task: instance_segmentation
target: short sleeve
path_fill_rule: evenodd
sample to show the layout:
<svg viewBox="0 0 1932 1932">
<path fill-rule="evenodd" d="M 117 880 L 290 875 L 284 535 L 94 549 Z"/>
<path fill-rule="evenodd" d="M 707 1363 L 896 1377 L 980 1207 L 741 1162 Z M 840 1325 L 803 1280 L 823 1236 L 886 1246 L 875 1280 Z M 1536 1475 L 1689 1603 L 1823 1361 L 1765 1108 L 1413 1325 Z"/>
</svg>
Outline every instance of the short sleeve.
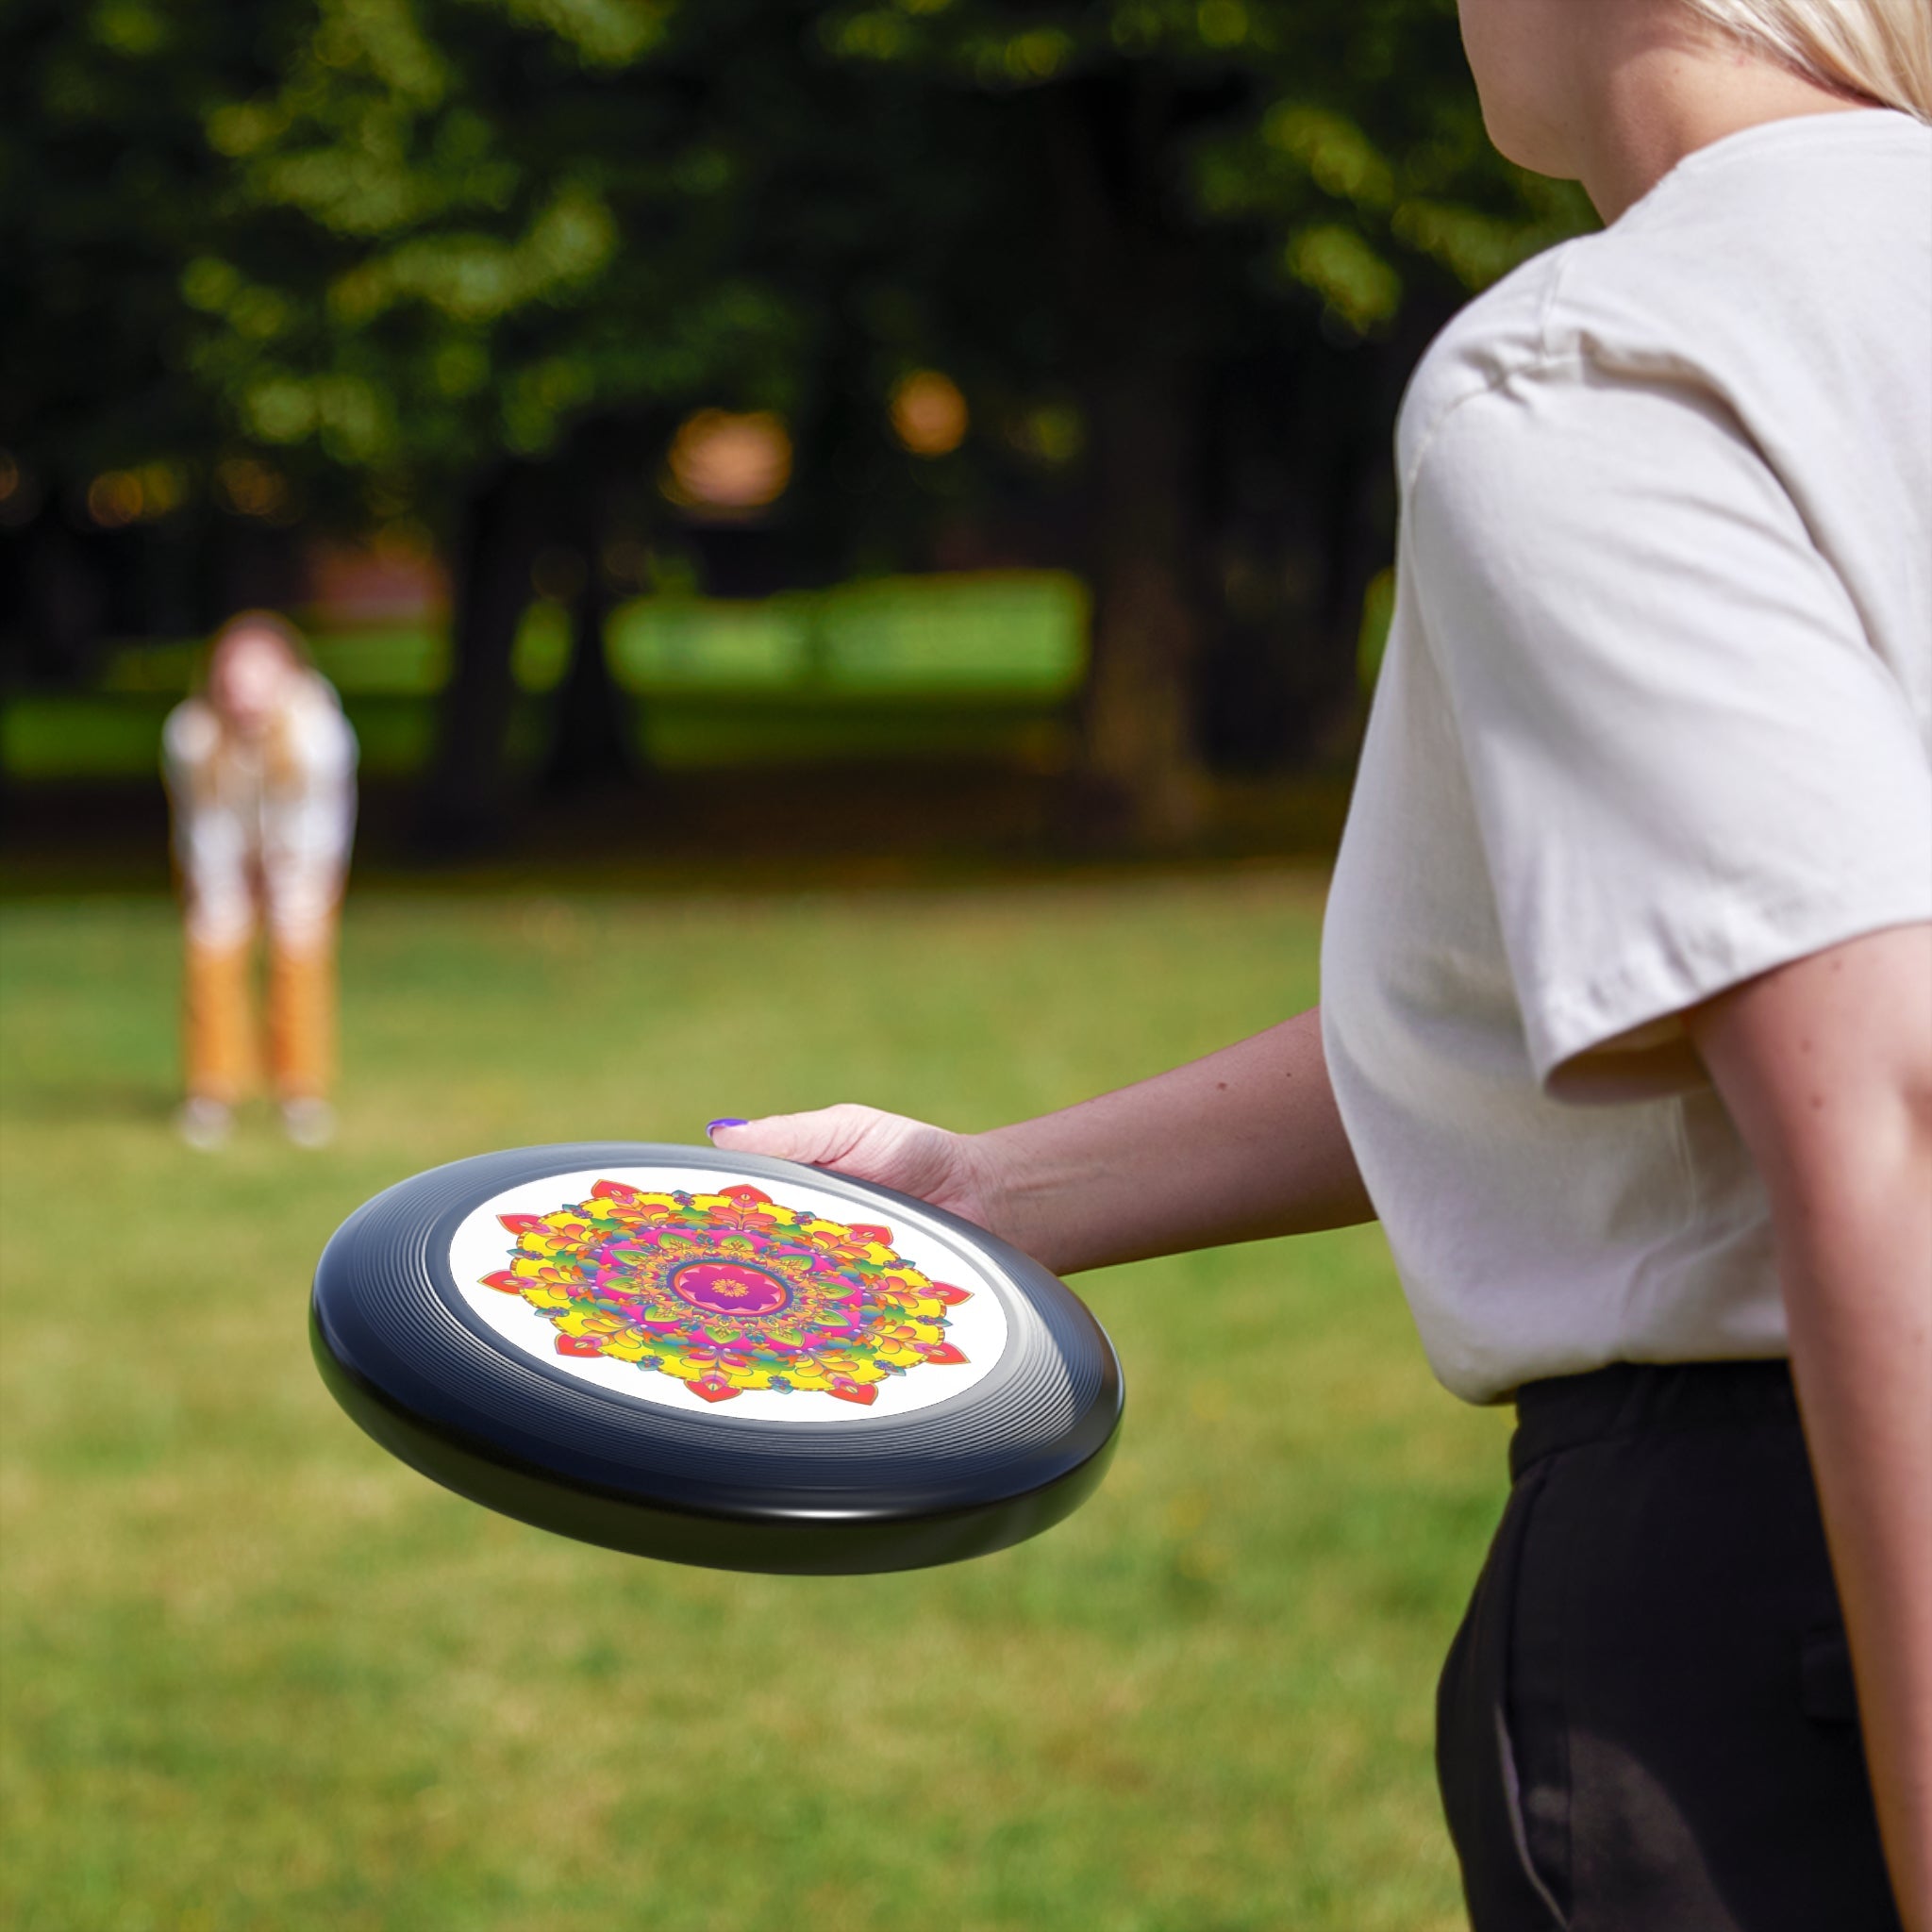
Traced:
<svg viewBox="0 0 1932 1932">
<path fill-rule="evenodd" d="M 1751 976 L 1869 931 L 1932 918 L 1932 780 L 1922 725 L 1785 489 L 1732 415 L 1690 384 L 1609 377 L 1575 363 L 1522 375 L 1454 407 L 1420 453 L 1405 501 L 1406 536 L 1422 628 L 1448 694 L 1533 1066 L 1552 1092 L 1617 1098 L 1620 1070 L 1690 1066 L 1678 1017 L 1685 1008 Z"/>
</svg>

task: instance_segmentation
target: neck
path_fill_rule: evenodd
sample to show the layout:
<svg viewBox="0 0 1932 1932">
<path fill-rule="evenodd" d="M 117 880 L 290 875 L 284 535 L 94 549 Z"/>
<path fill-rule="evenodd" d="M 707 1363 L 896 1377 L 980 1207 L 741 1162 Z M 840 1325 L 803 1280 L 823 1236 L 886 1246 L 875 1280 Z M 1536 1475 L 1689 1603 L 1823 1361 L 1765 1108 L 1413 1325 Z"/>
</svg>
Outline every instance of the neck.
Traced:
<svg viewBox="0 0 1932 1932">
<path fill-rule="evenodd" d="M 1690 153 L 1748 127 L 1787 118 L 1868 109 L 1874 103 L 1822 87 L 1768 58 L 1714 34 L 1693 34 L 1643 9 L 1603 8 L 1606 21 L 1627 24 L 1621 36 L 1613 28 L 1588 57 L 1597 77 L 1577 92 L 1578 115 L 1572 127 L 1577 175 L 1605 223 L 1613 222 Z"/>
</svg>

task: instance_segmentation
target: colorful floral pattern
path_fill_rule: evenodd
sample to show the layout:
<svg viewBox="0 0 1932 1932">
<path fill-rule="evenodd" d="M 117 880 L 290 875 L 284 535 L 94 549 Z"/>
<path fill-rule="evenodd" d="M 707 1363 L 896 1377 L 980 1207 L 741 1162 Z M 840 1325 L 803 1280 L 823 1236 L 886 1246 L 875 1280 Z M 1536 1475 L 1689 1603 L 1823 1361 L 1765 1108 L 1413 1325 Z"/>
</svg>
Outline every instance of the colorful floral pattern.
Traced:
<svg viewBox="0 0 1932 1932">
<path fill-rule="evenodd" d="M 813 1391 L 869 1407 L 887 1377 L 968 1360 L 947 1338 L 947 1309 L 972 1298 L 969 1291 L 931 1279 L 894 1252 L 885 1225 L 842 1224 L 779 1204 L 755 1187 L 737 1185 L 714 1193 L 651 1191 L 601 1178 L 588 1199 L 541 1215 L 507 1214 L 497 1217 L 517 1241 L 509 1267 L 482 1276 L 483 1286 L 518 1296 L 554 1324 L 557 1353 L 567 1357 L 604 1357 L 673 1376 L 708 1403 L 726 1402 L 746 1391 Z"/>
</svg>

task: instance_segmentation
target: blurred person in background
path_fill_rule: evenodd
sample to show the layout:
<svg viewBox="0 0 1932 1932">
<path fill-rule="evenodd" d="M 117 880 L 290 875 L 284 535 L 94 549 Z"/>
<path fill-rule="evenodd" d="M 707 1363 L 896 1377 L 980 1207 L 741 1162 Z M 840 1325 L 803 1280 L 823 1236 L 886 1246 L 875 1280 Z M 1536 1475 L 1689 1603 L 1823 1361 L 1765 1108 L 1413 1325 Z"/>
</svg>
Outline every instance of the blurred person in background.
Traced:
<svg viewBox="0 0 1932 1932">
<path fill-rule="evenodd" d="M 1322 1007 L 1213 1057 L 1057 1114 L 972 1136 L 855 1106 L 712 1126 L 719 1146 L 828 1165 L 962 1212 L 1060 1272 L 1380 1218 L 1434 1370 L 1457 1395 L 1517 1405 L 1509 1501 L 1439 1686 L 1437 1768 L 1475 1932 L 1932 1932 L 1932 10 L 1924 0 L 1461 0 L 1462 30 L 1491 139 L 1520 166 L 1583 183 L 1607 226 L 1531 260 L 1469 306 L 1428 351 L 1403 402 L 1396 612 L 1325 918 Z"/>
<path fill-rule="evenodd" d="M 184 1042 L 187 1097 L 175 1118 L 183 1140 L 207 1151 L 227 1140 L 235 1106 L 257 1086 L 261 1062 L 253 991 L 257 935 L 265 924 L 268 943 L 267 1069 L 286 1134 L 297 1146 L 319 1147 L 331 1138 L 336 1121 L 329 1100 L 335 1047 L 337 919 L 354 827 L 357 743 L 333 688 L 313 667 L 298 632 L 277 614 L 252 610 L 229 620 L 211 641 L 203 689 L 171 712 L 164 729 L 163 757 L 186 928 Z"/>
</svg>

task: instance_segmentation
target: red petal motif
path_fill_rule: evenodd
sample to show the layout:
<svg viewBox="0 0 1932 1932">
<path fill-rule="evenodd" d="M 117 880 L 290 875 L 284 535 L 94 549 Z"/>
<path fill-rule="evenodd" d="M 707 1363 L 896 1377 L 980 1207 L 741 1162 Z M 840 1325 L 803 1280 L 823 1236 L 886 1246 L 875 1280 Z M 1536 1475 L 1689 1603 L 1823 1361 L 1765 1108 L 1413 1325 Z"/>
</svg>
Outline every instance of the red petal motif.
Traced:
<svg viewBox="0 0 1932 1932">
<path fill-rule="evenodd" d="M 720 1190 L 723 1196 L 735 1202 L 741 1208 L 747 1208 L 757 1205 L 771 1205 L 771 1197 L 760 1190 L 747 1184 L 741 1184 Z"/>
<path fill-rule="evenodd" d="M 598 1339 L 588 1337 L 577 1337 L 559 1334 L 556 1341 L 556 1350 L 559 1355 L 575 1357 L 596 1357 L 602 1353 Z"/>
<path fill-rule="evenodd" d="M 524 1279 L 508 1271 L 498 1271 L 482 1277 L 481 1284 L 502 1292 L 519 1295 L 524 1285 Z"/>
<path fill-rule="evenodd" d="M 927 1363 L 939 1365 L 957 1365 L 966 1363 L 969 1359 L 951 1342 L 941 1342 L 928 1345 L 922 1351 Z"/>
<path fill-rule="evenodd" d="M 956 1306 L 973 1297 L 970 1291 L 946 1283 L 933 1282 L 928 1292 L 947 1306 Z"/>
<path fill-rule="evenodd" d="M 829 1392 L 837 1398 L 864 1406 L 871 1406 L 876 1398 L 876 1385 L 864 1385 L 841 1379 L 835 1381 Z"/>
<path fill-rule="evenodd" d="M 640 1191 L 632 1186 L 605 1179 L 601 1179 L 594 1184 L 591 1192 L 592 1198 L 603 1198 L 627 1204 L 636 1202 Z"/>
<path fill-rule="evenodd" d="M 510 1232 L 519 1235 L 542 1229 L 545 1225 L 541 1217 L 527 1214 L 509 1214 L 497 1217 L 501 1224 Z"/>
<path fill-rule="evenodd" d="M 719 1376 L 708 1374 L 686 1385 L 708 1403 L 717 1403 L 736 1398 L 741 1392 Z"/>
<path fill-rule="evenodd" d="M 859 1224 L 851 1225 L 848 1231 L 855 1241 L 866 1243 L 877 1243 L 891 1247 L 892 1241 L 891 1229 L 884 1225 Z"/>
</svg>

